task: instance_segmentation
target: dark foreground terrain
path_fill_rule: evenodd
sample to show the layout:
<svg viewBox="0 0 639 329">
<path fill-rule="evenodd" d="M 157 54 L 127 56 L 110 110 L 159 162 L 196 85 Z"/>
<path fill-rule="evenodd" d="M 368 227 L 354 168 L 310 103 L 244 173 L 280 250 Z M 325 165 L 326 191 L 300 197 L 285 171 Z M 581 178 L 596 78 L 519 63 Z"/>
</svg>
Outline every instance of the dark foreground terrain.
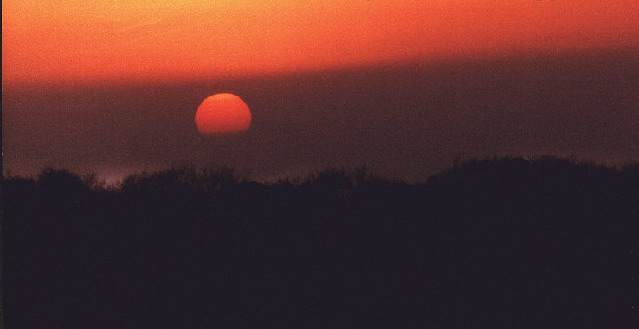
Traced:
<svg viewBox="0 0 639 329">
<path fill-rule="evenodd" d="M 411 185 L 377 178 L 362 171 L 327 170 L 302 179 L 266 184 L 244 181 L 228 169 L 198 170 L 183 168 L 128 177 L 120 188 L 104 188 L 89 177 L 80 177 L 63 170 L 45 169 L 37 178 L 3 177 L 2 204 L 4 213 L 3 280 L 4 316 L 7 328 L 287 328 L 349 329 L 386 328 L 617 328 L 630 329 L 639 327 L 639 165 L 616 169 L 548 157 L 533 159 L 494 159 L 462 163 L 423 184 Z"/>
</svg>

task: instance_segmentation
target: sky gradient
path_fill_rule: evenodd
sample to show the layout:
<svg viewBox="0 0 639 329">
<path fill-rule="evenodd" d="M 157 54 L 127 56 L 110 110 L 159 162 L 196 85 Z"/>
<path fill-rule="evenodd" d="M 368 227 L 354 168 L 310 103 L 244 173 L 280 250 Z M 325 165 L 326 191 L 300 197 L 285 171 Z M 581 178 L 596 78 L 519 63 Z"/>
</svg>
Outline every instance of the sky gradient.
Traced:
<svg viewBox="0 0 639 329">
<path fill-rule="evenodd" d="M 169 0 L 165 1 L 140 0 L 136 1 L 97 0 L 88 2 L 76 0 L 40 1 L 13 0 L 3 2 L 3 82 L 136 81 L 169 81 L 303 71 L 411 60 L 428 60 L 455 57 L 486 57 L 502 55 L 562 53 L 593 48 L 639 48 L 639 30 L 635 18 L 639 16 L 639 2 L 633 0 L 584 2 L 580 1 L 489 0 L 373 1 L 358 0 L 348 1 L 326 0 L 296 1 L 287 0 L 253 1 L 244 0 L 224 1 Z"/>
<path fill-rule="evenodd" d="M 17 174 L 34 174 L 47 165 L 94 173 L 113 181 L 133 171 L 163 169 L 173 164 L 226 165 L 248 172 L 256 179 L 272 179 L 335 166 L 364 166 L 387 177 L 421 181 L 452 165 L 455 160 L 498 155 L 533 156 L 543 154 L 567 156 L 611 164 L 639 159 L 639 28 L 639 1 L 537 1 L 533 0 L 415 1 L 358 0 L 266 1 L 79 1 L 75 0 L 43 1 L 3 1 L 3 168 Z M 193 121 L 198 106 L 207 96 L 228 92 L 240 96 L 253 112 L 250 130 L 231 136 L 202 136 Z"/>
</svg>

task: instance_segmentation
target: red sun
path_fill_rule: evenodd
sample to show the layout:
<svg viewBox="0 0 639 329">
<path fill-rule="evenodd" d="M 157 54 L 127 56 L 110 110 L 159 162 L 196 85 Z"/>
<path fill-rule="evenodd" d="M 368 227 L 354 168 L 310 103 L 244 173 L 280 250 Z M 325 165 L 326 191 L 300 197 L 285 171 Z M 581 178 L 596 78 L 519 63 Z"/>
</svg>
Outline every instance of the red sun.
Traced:
<svg viewBox="0 0 639 329">
<path fill-rule="evenodd" d="M 215 134 L 234 133 L 246 131 L 250 127 L 251 121 L 251 113 L 247 104 L 238 96 L 228 93 L 220 93 L 206 98 L 198 107 L 195 117 L 196 126 L 199 132 L 203 134 Z"/>
</svg>

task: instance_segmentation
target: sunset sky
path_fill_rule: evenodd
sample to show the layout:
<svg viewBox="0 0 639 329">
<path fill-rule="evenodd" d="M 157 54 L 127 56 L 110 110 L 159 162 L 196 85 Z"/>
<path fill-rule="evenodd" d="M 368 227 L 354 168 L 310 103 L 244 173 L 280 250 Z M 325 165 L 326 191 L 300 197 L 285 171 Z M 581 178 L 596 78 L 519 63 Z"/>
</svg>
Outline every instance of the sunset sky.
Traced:
<svg viewBox="0 0 639 329">
<path fill-rule="evenodd" d="M 515 0 L 311 0 L 139 1 L 13 0 L 2 3 L 3 168 L 19 174 L 32 174 L 49 165 L 116 179 L 137 170 L 153 170 L 184 162 L 201 166 L 215 163 L 250 171 L 253 178 L 274 178 L 332 166 L 364 166 L 389 177 L 420 181 L 452 165 L 455 160 L 498 155 L 530 156 L 547 154 L 616 164 L 639 159 L 639 1 Z M 197 131 L 194 119 L 197 108 L 207 96 L 227 92 L 239 96 L 249 106 L 252 118 L 249 130 L 232 136 L 204 136 Z"/>
<path fill-rule="evenodd" d="M 574 328 L 639 329 L 639 221 L 637 176 L 639 168 L 639 0 L 3 0 L 2 5 L 2 196 L 0 235 L 6 233 L 6 311 L 9 328 L 308 328 L 346 329 L 369 328 Z"/>
<path fill-rule="evenodd" d="M 73 0 L 3 1 L 2 27 L 3 47 L 3 82 L 34 82 L 122 80 L 184 80 L 206 78 L 213 76 L 243 76 L 274 72 L 291 72 L 411 60 L 425 60 L 452 57 L 477 57 L 527 53 L 558 53 L 591 48 L 637 48 L 639 44 L 639 2 L 634 0 L 611 1 L 459 0 L 355 0 L 265 1 L 243 0 L 206 1 L 202 0 L 145 0 L 129 1 L 107 0 L 87 1 Z"/>
</svg>

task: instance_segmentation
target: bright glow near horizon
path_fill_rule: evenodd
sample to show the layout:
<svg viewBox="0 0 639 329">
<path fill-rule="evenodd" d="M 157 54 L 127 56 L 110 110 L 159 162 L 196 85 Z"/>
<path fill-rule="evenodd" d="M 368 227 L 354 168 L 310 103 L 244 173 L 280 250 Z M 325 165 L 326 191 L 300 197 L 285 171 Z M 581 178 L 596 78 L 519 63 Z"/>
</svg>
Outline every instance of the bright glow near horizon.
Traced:
<svg viewBox="0 0 639 329">
<path fill-rule="evenodd" d="M 525 0 L 513 1 L 491 1 L 487 0 L 453 1 L 314 0 L 310 1 L 275 0 L 267 2 L 243 0 L 228 1 L 153 1 L 149 0 L 127 1 L 104 0 L 96 1 L 60 0 L 37 1 L 16 0 L 3 2 L 3 81 L 48 81 L 151 80 L 190 79 L 222 75 L 229 76 L 322 69 L 412 59 L 428 59 L 455 56 L 503 55 L 536 52 L 547 53 L 593 48 L 639 48 L 639 29 L 635 20 L 639 15 L 639 1 L 631 0 L 610 2 L 544 1 Z"/>
</svg>

